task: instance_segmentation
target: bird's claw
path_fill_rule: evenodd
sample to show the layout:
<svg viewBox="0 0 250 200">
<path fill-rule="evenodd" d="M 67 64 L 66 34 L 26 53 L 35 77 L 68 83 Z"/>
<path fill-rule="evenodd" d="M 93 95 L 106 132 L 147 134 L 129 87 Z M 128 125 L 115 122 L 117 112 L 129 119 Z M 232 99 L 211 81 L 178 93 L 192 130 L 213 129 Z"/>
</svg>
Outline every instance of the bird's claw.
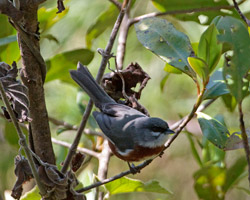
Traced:
<svg viewBox="0 0 250 200">
<path fill-rule="evenodd" d="M 140 173 L 140 170 L 136 168 L 136 167 L 132 162 L 131 165 L 128 161 L 128 165 L 130 170 L 133 175 L 137 173 Z"/>
</svg>

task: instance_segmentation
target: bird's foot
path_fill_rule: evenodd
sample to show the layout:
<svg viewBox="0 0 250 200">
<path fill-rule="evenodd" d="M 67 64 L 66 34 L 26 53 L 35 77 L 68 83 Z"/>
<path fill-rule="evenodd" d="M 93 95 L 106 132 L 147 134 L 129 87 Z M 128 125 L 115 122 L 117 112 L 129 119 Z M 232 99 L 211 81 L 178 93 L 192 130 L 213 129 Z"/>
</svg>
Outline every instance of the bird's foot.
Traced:
<svg viewBox="0 0 250 200">
<path fill-rule="evenodd" d="M 128 161 L 128 165 L 130 170 L 133 175 L 137 173 L 140 173 L 140 170 L 136 168 L 136 167 L 132 162 L 131 165 Z"/>
</svg>

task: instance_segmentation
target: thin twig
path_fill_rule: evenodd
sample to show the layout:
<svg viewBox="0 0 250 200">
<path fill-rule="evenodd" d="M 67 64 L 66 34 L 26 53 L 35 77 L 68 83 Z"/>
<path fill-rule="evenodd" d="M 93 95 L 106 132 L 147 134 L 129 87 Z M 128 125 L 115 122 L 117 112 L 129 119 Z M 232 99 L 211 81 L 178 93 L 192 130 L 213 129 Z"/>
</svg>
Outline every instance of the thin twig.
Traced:
<svg viewBox="0 0 250 200">
<path fill-rule="evenodd" d="M 32 155 L 30 150 L 26 141 L 26 138 L 21 129 L 18 123 L 14 113 L 10 105 L 4 90 L 4 88 L 1 80 L 0 83 L 0 89 L 1 97 L 6 107 L 12 121 L 14 125 L 18 135 L 19 139 L 19 143 L 20 145 L 23 149 L 26 155 L 28 161 L 31 168 L 31 170 L 37 185 L 40 191 L 42 197 L 46 195 L 46 191 L 44 186 L 42 182 L 40 180 Z"/>
<path fill-rule="evenodd" d="M 194 13 L 201 12 L 205 12 L 217 10 L 224 9 L 230 9 L 234 8 L 234 6 L 228 5 L 221 6 L 209 7 L 196 8 L 192 9 L 177 10 L 164 12 L 155 12 L 139 16 L 134 18 L 130 20 L 130 26 L 138 22 L 143 19 L 150 17 L 154 17 L 168 15 L 183 14 L 187 13 L 191 13 L 196 12 Z"/>
<path fill-rule="evenodd" d="M 75 125 L 73 125 L 64 121 L 55 119 L 55 118 L 49 116 L 49 121 L 55 125 L 57 126 L 61 126 L 66 129 L 69 130 L 78 130 L 78 127 Z M 103 134 L 100 132 L 99 132 L 89 129 L 85 128 L 87 129 L 84 129 L 84 133 L 88 135 L 91 135 L 103 137 Z"/>
<path fill-rule="evenodd" d="M 104 52 L 106 52 L 105 53 L 102 58 L 102 59 L 98 72 L 96 79 L 96 80 L 99 84 L 103 75 L 109 59 L 110 57 L 111 51 L 115 40 L 121 23 L 126 9 L 127 4 L 127 0 L 124 0 L 121 11 L 120 12 L 115 23 L 111 33 L 110 38 Z M 84 113 L 83 118 L 81 122 L 80 126 L 77 132 L 76 137 L 70 149 L 63 166 L 61 171 L 63 172 L 61 173 L 66 173 L 67 170 L 69 166 L 73 156 L 75 153 L 81 137 L 83 131 L 86 125 L 87 121 L 88 118 L 91 112 L 93 105 L 93 104 L 92 100 L 90 100 Z"/>
<path fill-rule="evenodd" d="M 98 175 L 98 179 L 101 181 L 106 179 L 107 177 L 109 161 L 110 161 L 110 158 L 112 154 L 109 147 L 108 142 L 108 140 L 105 140 L 103 144 L 103 149 L 99 158 Z M 104 199 L 103 198 L 104 193 L 102 192 L 97 192 L 99 193 L 98 195 L 98 199 L 100 200 Z"/>
<path fill-rule="evenodd" d="M 242 140 L 243 140 L 244 150 L 245 148 L 246 157 L 248 165 L 248 174 L 249 188 L 250 186 L 250 151 L 248 142 L 248 138 L 245 127 L 244 118 L 242 107 L 242 102 L 240 102 L 239 104 L 238 102 L 239 118 L 240 125 Z"/>
<path fill-rule="evenodd" d="M 244 20 L 247 25 L 250 26 L 250 20 L 248 20 L 246 16 L 242 13 L 239 7 L 237 2 L 235 1 L 237 0 L 233 0 L 234 5 L 235 9 L 243 20 Z"/>
<path fill-rule="evenodd" d="M 121 10 L 122 4 L 116 0 L 108 0 L 111 2 L 120 10 Z"/>
<path fill-rule="evenodd" d="M 88 148 L 77 147 L 77 151 L 78 151 L 85 154 L 92 156 L 96 158 L 99 158 L 100 157 L 100 153 L 98 153 L 94 151 L 87 149 Z M 69 148 L 71 147 L 71 144 L 67 142 L 55 139 L 56 138 L 52 138 L 52 142 L 55 144 L 57 144 L 61 146 L 63 146 Z"/>
<path fill-rule="evenodd" d="M 132 173 L 131 170 L 130 170 L 123 172 L 110 178 L 108 178 L 102 181 L 94 183 L 94 184 L 88 186 L 81 189 L 77 190 L 77 192 L 81 193 L 100 186 L 113 181 L 123 177 L 127 175 Z M 139 171 L 144 168 L 148 165 L 154 160 L 151 159 L 149 160 L 147 160 L 137 166 L 133 167 L 135 168 L 135 170 Z"/>
</svg>

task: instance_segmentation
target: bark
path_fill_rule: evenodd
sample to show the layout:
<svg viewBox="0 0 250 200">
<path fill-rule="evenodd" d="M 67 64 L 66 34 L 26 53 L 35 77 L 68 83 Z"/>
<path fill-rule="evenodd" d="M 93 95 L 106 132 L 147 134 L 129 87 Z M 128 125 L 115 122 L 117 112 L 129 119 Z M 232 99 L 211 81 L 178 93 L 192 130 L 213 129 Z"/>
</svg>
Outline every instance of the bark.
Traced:
<svg viewBox="0 0 250 200">
<path fill-rule="evenodd" d="M 30 135 L 31 133 L 32 142 L 31 146 L 33 147 L 35 152 L 43 161 L 48 163 L 55 164 L 55 157 L 52 146 L 50 129 L 49 124 L 48 115 L 45 102 L 43 83 L 44 75 L 45 77 L 44 68 L 45 64 L 42 58 L 43 66 L 41 63 L 41 58 L 35 57 L 33 52 L 30 47 L 24 39 L 24 34 L 30 38 L 28 39 L 32 42 L 32 46 L 40 53 L 40 49 L 39 40 L 36 36 L 38 32 L 38 28 L 37 13 L 38 6 L 33 4 L 27 4 L 20 8 L 24 14 L 22 20 L 19 22 L 24 30 L 24 32 L 18 30 L 18 42 L 21 54 L 22 60 L 22 69 L 21 76 L 23 83 L 27 86 L 29 91 L 28 93 L 30 104 L 29 108 L 31 121 L 31 128 Z"/>
</svg>

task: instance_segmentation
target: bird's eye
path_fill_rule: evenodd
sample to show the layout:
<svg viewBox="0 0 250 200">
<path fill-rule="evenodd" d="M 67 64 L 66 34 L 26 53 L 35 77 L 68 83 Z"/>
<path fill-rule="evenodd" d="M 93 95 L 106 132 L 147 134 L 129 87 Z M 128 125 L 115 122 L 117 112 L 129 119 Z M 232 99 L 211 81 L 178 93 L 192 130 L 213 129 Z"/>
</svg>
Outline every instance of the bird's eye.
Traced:
<svg viewBox="0 0 250 200">
<path fill-rule="evenodd" d="M 152 131 L 157 132 L 164 132 L 166 130 L 164 128 L 158 127 L 154 127 L 153 126 Z"/>
</svg>

